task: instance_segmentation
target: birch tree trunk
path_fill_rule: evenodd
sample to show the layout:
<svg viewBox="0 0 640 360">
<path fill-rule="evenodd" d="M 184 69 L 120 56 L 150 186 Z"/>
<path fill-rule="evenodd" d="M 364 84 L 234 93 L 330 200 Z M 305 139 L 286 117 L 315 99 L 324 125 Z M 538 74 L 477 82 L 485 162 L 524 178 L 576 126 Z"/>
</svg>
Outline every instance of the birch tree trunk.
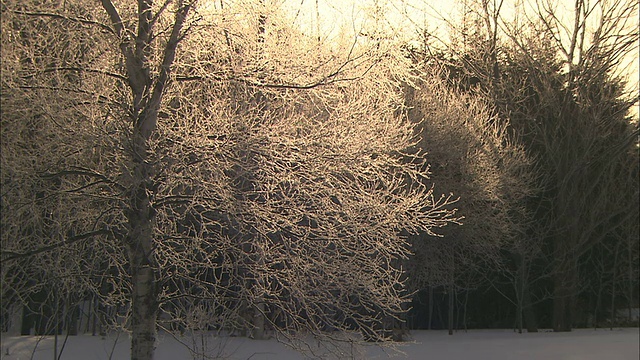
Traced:
<svg viewBox="0 0 640 360">
<path fill-rule="evenodd" d="M 153 216 L 148 194 L 149 190 L 146 184 L 149 183 L 150 165 L 146 164 L 144 160 L 135 163 L 137 168 L 135 172 L 138 177 L 136 182 L 140 184 L 133 192 L 132 197 L 131 212 L 129 216 L 130 234 L 127 241 L 133 287 L 132 292 L 132 319 L 131 328 L 132 332 L 131 359 L 152 359 L 154 354 L 156 337 L 156 321 L 158 313 L 158 292 L 156 286 L 156 266 L 153 256 Z"/>
<path fill-rule="evenodd" d="M 123 20 L 111 0 L 102 0 L 102 6 L 109 16 L 116 34 L 123 39 L 120 49 L 126 64 L 129 87 L 131 91 L 133 108 L 130 118 L 132 124 L 130 156 L 133 164 L 130 170 L 131 182 L 127 193 L 129 200 L 127 215 L 128 225 L 128 234 L 125 241 L 129 259 L 132 285 L 131 356 L 133 360 L 153 359 L 157 332 L 156 324 L 159 306 L 157 282 L 159 268 L 154 255 L 154 219 L 155 211 L 152 206 L 154 166 L 149 153 L 149 142 L 156 131 L 159 109 L 167 87 L 171 68 L 174 62 L 177 46 L 183 35 L 181 31 L 192 4 L 179 3 L 171 29 L 171 33 L 163 50 L 161 63 L 157 64 L 158 76 L 151 76 L 153 63 L 149 59 L 154 37 L 152 32 L 154 23 L 152 0 L 138 0 L 137 30 L 135 38 L 130 37 L 131 30 L 125 28 Z"/>
</svg>

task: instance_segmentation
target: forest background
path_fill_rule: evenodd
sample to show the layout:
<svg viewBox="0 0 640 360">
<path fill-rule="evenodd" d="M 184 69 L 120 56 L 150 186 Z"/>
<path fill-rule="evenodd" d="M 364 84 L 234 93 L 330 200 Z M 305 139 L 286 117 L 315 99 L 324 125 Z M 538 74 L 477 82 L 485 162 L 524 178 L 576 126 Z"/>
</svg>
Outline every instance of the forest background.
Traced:
<svg viewBox="0 0 640 360">
<path fill-rule="evenodd" d="M 2 327 L 7 330 L 20 312 L 22 332 L 39 334 L 120 329 L 132 333 L 132 359 L 152 358 L 158 329 L 176 333 L 214 331 L 263 338 L 275 332 L 302 351 L 310 334 L 338 353 L 345 343 L 399 340 L 411 328 L 501 328 L 570 330 L 578 326 L 637 325 L 639 241 L 638 147 L 638 5 L 636 1 L 514 2 L 481 0 L 457 3 L 447 15 L 433 4 L 390 1 L 352 4 L 350 13 L 321 2 L 220 1 L 103 2 L 75 1 L 2 1 Z"/>
</svg>

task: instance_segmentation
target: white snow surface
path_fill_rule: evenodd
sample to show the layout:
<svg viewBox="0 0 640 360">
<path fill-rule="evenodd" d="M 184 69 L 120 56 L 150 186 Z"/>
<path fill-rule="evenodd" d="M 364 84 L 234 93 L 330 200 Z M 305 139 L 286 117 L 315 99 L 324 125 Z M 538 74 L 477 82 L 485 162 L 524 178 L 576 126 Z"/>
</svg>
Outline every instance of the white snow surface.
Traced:
<svg viewBox="0 0 640 360">
<path fill-rule="evenodd" d="M 339 356 L 320 355 L 320 358 L 359 359 L 384 359 L 485 360 L 519 359 L 570 360 L 640 360 L 640 337 L 638 328 L 617 329 L 580 329 L 565 333 L 544 332 L 519 334 L 509 330 L 471 330 L 467 332 L 458 332 L 451 336 L 445 331 L 411 331 L 412 341 L 399 346 L 397 351 L 372 345 L 361 348 L 345 347 L 345 352 Z M 206 338 L 207 359 L 221 359 L 282 360 L 305 359 L 302 354 L 275 340 L 254 340 L 237 337 L 218 338 L 212 335 Z M 114 334 L 105 337 L 88 335 L 70 336 L 60 358 L 72 360 L 110 359 L 128 359 L 130 342 L 127 334 Z M 14 336 L 2 334 L 0 359 L 10 360 L 43 359 L 54 359 L 54 337 Z M 185 345 L 169 335 L 160 333 L 154 360 L 199 359 L 203 357 L 193 357 Z M 310 342 L 314 352 L 322 354 L 322 345 Z M 181 338 L 186 343 L 192 345 L 194 338 Z M 65 336 L 58 336 L 59 351 Z M 198 347 L 202 348 L 203 344 L 198 338 Z"/>
</svg>

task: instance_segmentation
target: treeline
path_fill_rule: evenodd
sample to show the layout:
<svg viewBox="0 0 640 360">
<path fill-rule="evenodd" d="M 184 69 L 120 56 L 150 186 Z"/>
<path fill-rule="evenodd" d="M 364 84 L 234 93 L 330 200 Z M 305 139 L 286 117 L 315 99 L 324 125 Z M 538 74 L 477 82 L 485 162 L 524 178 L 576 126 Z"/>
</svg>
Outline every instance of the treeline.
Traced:
<svg viewBox="0 0 640 360">
<path fill-rule="evenodd" d="M 539 4 L 533 9 L 517 8 L 508 22 L 501 13 L 502 1 L 465 2 L 463 25 L 453 30 L 457 39 L 444 50 L 438 50 L 438 46 L 410 47 L 409 53 L 418 66 L 437 72 L 449 91 L 480 101 L 490 113 L 480 115 L 485 127 L 495 131 L 480 136 L 478 142 L 488 150 L 469 152 L 474 143 L 460 133 L 453 118 L 464 122 L 465 131 L 478 131 L 477 120 L 462 120 L 473 106 L 469 100 L 445 120 L 438 99 L 447 98 L 441 94 L 429 96 L 434 112 L 425 114 L 423 103 L 413 101 L 414 119 L 425 118 L 425 148 L 432 154 L 431 165 L 449 167 L 446 172 L 434 171 L 434 178 L 439 191 L 451 191 L 461 196 L 460 211 L 465 217 L 465 226 L 454 230 L 455 242 L 436 242 L 444 248 L 463 241 L 463 249 L 451 250 L 449 273 L 442 274 L 442 251 L 425 250 L 424 261 L 438 263 L 422 265 L 431 276 L 415 289 L 420 291 L 414 301 L 414 324 L 421 328 L 512 327 L 534 331 L 541 327 L 564 331 L 580 326 L 639 325 L 632 309 L 638 307 L 639 144 L 637 111 L 630 111 L 638 104 L 637 81 L 620 69 L 638 49 L 638 27 L 628 22 L 637 16 L 638 6 L 632 2 L 576 2 L 569 16 L 549 4 Z M 467 194 L 476 178 L 465 169 L 474 165 L 489 173 L 480 177 L 495 187 L 490 196 L 477 198 L 478 191 Z M 440 143 L 438 126 L 446 126 L 448 135 L 455 134 L 459 142 L 448 138 Z M 460 170 L 463 184 L 448 177 Z M 573 28 L 561 22 L 560 18 L 572 18 Z M 492 172 L 485 161 L 494 159 Z M 443 310 L 450 313 L 446 319 L 439 315 Z M 464 144 L 464 152 L 458 153 L 460 144 Z"/>
<path fill-rule="evenodd" d="M 6 328 L 17 309 L 23 309 L 22 333 L 105 332 L 117 328 L 132 332 L 132 358 L 152 358 L 157 329 L 184 334 L 213 331 L 265 339 L 272 331 L 307 353 L 301 341 L 316 336 L 336 357 L 355 342 L 400 340 L 409 328 L 511 327 L 562 331 L 615 318 L 617 308 L 638 307 L 638 123 L 629 110 L 638 102 L 617 69 L 637 43 L 638 31 L 626 24 L 637 12 L 637 3 L 576 2 L 575 27 L 567 27 L 544 6 L 520 22 L 504 22 L 497 2 L 468 3 L 458 41 L 441 47 L 428 36 L 406 43 L 385 35 L 376 20 L 354 37 L 343 36 L 328 44 L 299 32 L 281 10 L 263 1 L 243 3 L 152 2 L 121 3 L 104 0 L 99 12 L 90 3 L 8 1 L 2 4 L 2 213 L 2 327 Z"/>
</svg>

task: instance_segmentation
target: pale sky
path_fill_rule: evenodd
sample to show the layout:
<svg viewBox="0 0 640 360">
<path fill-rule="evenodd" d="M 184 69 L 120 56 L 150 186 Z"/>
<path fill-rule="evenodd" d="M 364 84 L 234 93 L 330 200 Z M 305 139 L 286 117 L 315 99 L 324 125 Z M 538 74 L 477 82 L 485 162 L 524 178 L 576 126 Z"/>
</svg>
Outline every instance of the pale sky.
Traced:
<svg viewBox="0 0 640 360">
<path fill-rule="evenodd" d="M 273 2 L 292 14 L 295 25 L 300 27 L 308 35 L 315 37 L 320 33 L 321 39 L 329 41 L 333 38 L 347 34 L 351 35 L 376 28 L 382 28 L 388 34 L 408 40 L 417 38 L 417 31 L 425 29 L 445 42 L 450 40 L 450 27 L 447 22 L 458 24 L 463 8 L 463 0 L 271 0 L 264 0 Z M 638 91 L 640 72 L 639 52 L 637 45 L 635 51 L 627 57 L 622 71 L 629 79 L 629 89 Z M 572 23 L 574 0 L 556 0 L 555 4 L 558 15 L 564 22 Z M 530 6 L 537 0 L 504 0 L 501 12 L 504 18 L 513 18 L 515 4 L 523 1 Z M 639 18 L 636 14 L 629 24 L 629 28 L 638 32 Z M 637 118 L 640 103 L 634 110 Z M 383 14 L 376 16 L 376 6 L 379 10 L 377 14 Z"/>
<path fill-rule="evenodd" d="M 326 37 L 337 36 L 343 29 L 349 31 L 360 30 L 369 22 L 372 26 L 376 20 L 376 6 L 379 10 L 378 20 L 385 30 L 390 31 L 400 36 L 413 37 L 417 28 L 427 27 L 431 31 L 444 24 L 436 24 L 441 16 L 450 19 L 458 6 L 455 0 L 395 0 L 391 1 L 381 0 L 339 0 L 335 1 L 327 0 L 281 0 L 283 8 L 287 9 L 293 14 L 297 14 L 296 24 L 310 34 L 317 35 L 319 23 L 321 36 Z"/>
</svg>

